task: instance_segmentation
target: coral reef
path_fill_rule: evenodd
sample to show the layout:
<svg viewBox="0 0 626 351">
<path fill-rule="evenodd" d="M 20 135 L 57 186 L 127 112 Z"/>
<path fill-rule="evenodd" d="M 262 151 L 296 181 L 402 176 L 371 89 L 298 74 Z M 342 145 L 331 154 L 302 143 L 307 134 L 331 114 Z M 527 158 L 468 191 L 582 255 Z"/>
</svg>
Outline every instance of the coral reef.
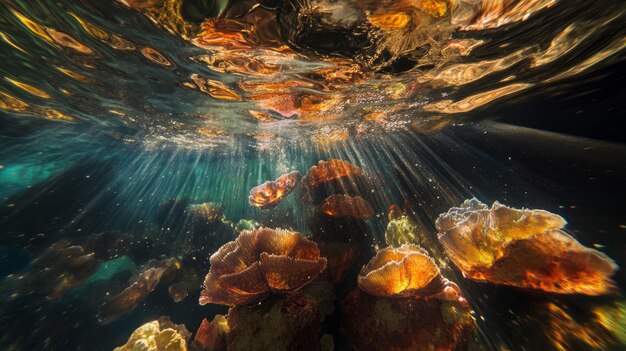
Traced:
<svg viewBox="0 0 626 351">
<path fill-rule="evenodd" d="M 242 231 L 235 241 L 229 242 L 222 246 L 210 259 L 211 266 L 204 282 L 204 288 L 200 297 L 200 304 L 214 303 L 228 305 L 238 305 L 257 301 L 264 298 L 271 292 L 278 293 L 296 291 L 316 278 L 326 268 L 326 259 L 320 256 L 320 251 L 315 243 L 307 239 L 299 233 L 279 229 L 260 228 L 249 231 Z"/>
<path fill-rule="evenodd" d="M 600 295 L 610 293 L 616 285 L 610 278 L 617 268 L 616 264 L 607 256 L 596 250 L 584 246 L 562 230 L 566 222 L 561 216 L 542 210 L 514 209 L 495 202 L 491 208 L 475 199 L 471 199 L 439 216 L 436 222 L 440 242 L 444 245 L 452 260 L 467 277 L 474 280 L 563 294 Z"/>
<path fill-rule="evenodd" d="M 374 210 L 370 204 L 364 199 L 359 196 L 352 196 L 335 194 L 330 196 L 324 200 L 319 209 L 325 214 L 332 217 L 351 217 L 359 219 L 366 219 L 374 215 Z"/>
<path fill-rule="evenodd" d="M 251 189 L 249 196 L 249 201 L 250 205 L 265 209 L 273 207 L 277 205 L 288 195 L 293 191 L 302 177 L 299 172 L 295 171 L 281 176 L 274 181 L 268 181 L 258 186 Z"/>
<path fill-rule="evenodd" d="M 145 324 L 135 330 L 130 337 L 126 344 L 114 349 L 114 351 L 187 351 L 187 346 L 186 339 L 189 335 L 184 326 L 175 325 L 167 319 L 159 319 Z"/>
</svg>

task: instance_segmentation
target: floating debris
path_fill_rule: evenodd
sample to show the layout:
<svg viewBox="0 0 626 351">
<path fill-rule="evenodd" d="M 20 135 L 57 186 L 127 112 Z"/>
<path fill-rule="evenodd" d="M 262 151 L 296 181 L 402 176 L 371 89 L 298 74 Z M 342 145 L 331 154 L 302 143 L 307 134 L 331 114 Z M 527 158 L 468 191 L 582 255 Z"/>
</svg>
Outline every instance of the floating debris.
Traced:
<svg viewBox="0 0 626 351">
<path fill-rule="evenodd" d="M 566 222 L 561 216 L 542 210 L 535 210 L 510 208 L 496 202 L 490 208 L 476 199 L 471 199 L 439 216 L 436 223 L 440 241 L 445 247 L 452 261 L 459 267 L 466 277 L 474 280 L 563 294 L 601 295 L 611 293 L 615 288 L 615 284 L 610 277 L 618 267 L 609 257 L 598 251 L 584 246 L 562 230 Z"/>
<path fill-rule="evenodd" d="M 279 293 L 296 291 L 315 279 L 326 268 L 326 259 L 320 256 L 320 251 L 315 243 L 307 239 L 299 233 L 280 229 L 259 228 L 249 231 L 242 231 L 235 241 L 228 242 L 219 249 L 210 259 L 211 266 L 209 272 L 204 281 L 204 289 L 201 294 L 199 301 L 202 305 L 209 303 L 229 305 L 239 305 L 258 301 L 264 298 L 271 292 Z"/>
</svg>

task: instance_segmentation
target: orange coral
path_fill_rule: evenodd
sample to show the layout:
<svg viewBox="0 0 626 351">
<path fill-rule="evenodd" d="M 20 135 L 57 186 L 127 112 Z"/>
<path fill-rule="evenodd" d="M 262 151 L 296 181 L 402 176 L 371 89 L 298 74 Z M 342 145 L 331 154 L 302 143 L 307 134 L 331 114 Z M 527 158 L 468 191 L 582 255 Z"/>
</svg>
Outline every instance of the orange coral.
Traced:
<svg viewBox="0 0 626 351">
<path fill-rule="evenodd" d="M 263 209 L 275 206 L 281 202 L 284 198 L 286 196 L 292 192 L 302 177 L 299 172 L 294 171 L 280 177 L 274 181 L 268 181 L 258 186 L 251 189 L 249 196 L 249 203 L 253 206 Z"/>
<path fill-rule="evenodd" d="M 315 243 L 307 239 L 299 233 L 279 229 L 260 228 L 247 231 L 242 231 L 236 240 L 223 245 L 210 259 L 211 267 L 204 283 L 204 287 L 199 300 L 200 304 L 214 303 L 228 305 L 238 305 L 257 301 L 265 297 L 271 292 L 277 293 L 295 291 L 309 283 L 319 275 L 326 267 L 326 259 L 320 256 L 320 251 Z"/>
<path fill-rule="evenodd" d="M 386 297 L 435 297 L 448 300 L 465 301 L 461 296 L 458 286 L 444 278 L 440 273 L 439 269 L 427 253 L 417 245 L 411 244 L 406 244 L 396 248 L 386 248 L 378 252 L 370 262 L 362 268 L 358 278 L 358 285 L 364 291 L 372 295 Z"/>
<path fill-rule="evenodd" d="M 196 349 L 207 350 L 225 350 L 227 341 L 226 339 L 229 329 L 226 316 L 217 314 L 210 323 L 206 318 L 202 320 L 201 324 L 198 329 L 194 338 L 194 345 L 200 345 Z"/>
<path fill-rule="evenodd" d="M 324 200 L 320 207 L 322 212 L 332 217 L 351 217 L 361 219 L 366 219 L 374 215 L 374 210 L 366 200 L 359 196 L 338 195 L 336 194 L 330 196 Z"/>
<path fill-rule="evenodd" d="M 469 279 L 563 294 L 573 293 L 591 295 L 599 295 L 611 292 L 614 288 L 614 283 L 610 278 L 617 268 L 616 264 L 607 256 L 596 250 L 584 246 L 562 230 L 566 222 L 561 216 L 542 210 L 516 209 L 507 207 L 497 202 L 490 208 L 476 199 L 466 200 L 459 208 L 451 208 L 447 213 L 440 215 L 436 222 L 440 240 L 445 247 L 452 260 Z"/>
</svg>

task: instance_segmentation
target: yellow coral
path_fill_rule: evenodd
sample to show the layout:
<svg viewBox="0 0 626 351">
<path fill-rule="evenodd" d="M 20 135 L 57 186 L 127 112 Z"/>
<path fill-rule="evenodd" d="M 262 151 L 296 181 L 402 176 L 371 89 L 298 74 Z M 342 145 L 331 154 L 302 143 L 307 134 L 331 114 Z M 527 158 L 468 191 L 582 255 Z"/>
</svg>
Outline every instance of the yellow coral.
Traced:
<svg viewBox="0 0 626 351">
<path fill-rule="evenodd" d="M 187 345 L 185 340 L 175 329 L 169 328 L 161 329 L 159 322 L 156 320 L 145 324 L 134 331 L 126 344 L 122 346 L 115 348 L 114 351 L 187 351 Z"/>
<path fill-rule="evenodd" d="M 388 224 L 385 233 L 385 240 L 388 246 L 398 247 L 404 244 L 414 244 L 419 242 L 416 235 L 417 228 L 410 220 L 407 216 L 402 216 L 391 220 Z"/>
</svg>

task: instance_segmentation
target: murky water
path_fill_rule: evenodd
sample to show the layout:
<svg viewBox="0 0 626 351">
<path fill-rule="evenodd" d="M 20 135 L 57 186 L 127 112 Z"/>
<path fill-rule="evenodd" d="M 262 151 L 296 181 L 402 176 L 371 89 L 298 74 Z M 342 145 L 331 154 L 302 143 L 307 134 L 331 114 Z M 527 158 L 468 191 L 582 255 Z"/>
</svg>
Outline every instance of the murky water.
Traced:
<svg viewBox="0 0 626 351">
<path fill-rule="evenodd" d="M 172 349 L 211 350 L 293 349 L 334 350 L 620 350 L 626 346 L 626 304 L 623 299 L 625 251 L 626 148 L 619 122 L 626 112 L 623 95 L 626 6 L 620 1 L 492 0 L 318 0 L 246 1 L 209 0 L 27 1 L 0 1 L 0 261 L 0 348 L 4 350 L 110 350 L 127 343 L 137 349 L 166 338 Z M 506 208 L 456 209 L 453 217 L 440 216 L 473 197 L 484 203 L 548 211 L 521 212 Z M 134 342 L 155 328 L 168 331 L 166 336 Z M 164 320 L 132 332 L 164 315 L 189 333 Z M 301 235 L 255 229 L 260 227 L 288 229 Z"/>
</svg>

